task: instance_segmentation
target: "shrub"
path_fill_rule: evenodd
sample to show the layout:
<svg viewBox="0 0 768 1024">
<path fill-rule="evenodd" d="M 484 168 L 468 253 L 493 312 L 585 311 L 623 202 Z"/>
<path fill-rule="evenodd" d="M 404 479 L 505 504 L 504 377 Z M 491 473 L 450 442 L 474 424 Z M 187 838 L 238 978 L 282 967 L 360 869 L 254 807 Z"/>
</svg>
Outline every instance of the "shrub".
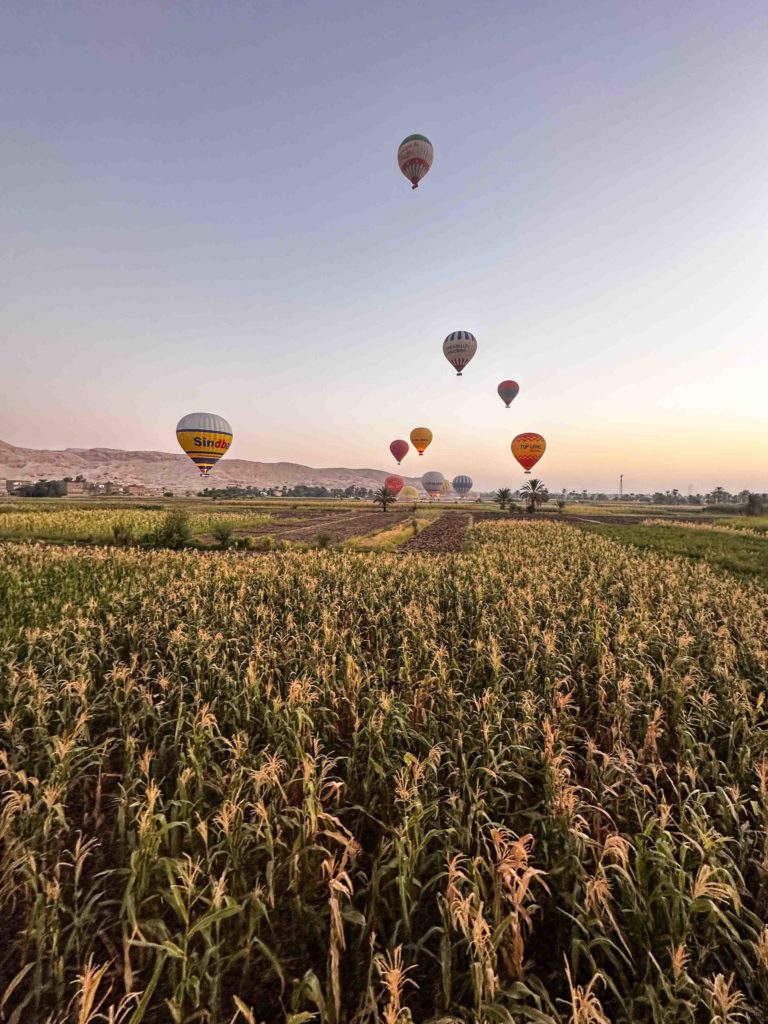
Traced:
<svg viewBox="0 0 768 1024">
<path fill-rule="evenodd" d="M 186 547 L 190 544 L 192 537 L 188 514 L 180 509 L 175 509 L 168 512 L 163 520 L 147 537 L 147 542 L 154 547 L 176 550 Z"/>
<path fill-rule="evenodd" d="M 111 532 L 113 541 L 116 545 L 123 546 L 131 544 L 134 539 L 134 534 L 129 524 L 121 520 L 112 525 Z"/>
<path fill-rule="evenodd" d="M 223 520 L 214 525 L 212 532 L 214 537 L 222 549 L 229 547 L 232 540 L 234 529 L 231 523 Z"/>
<path fill-rule="evenodd" d="M 332 535 L 326 532 L 322 532 L 317 535 L 316 540 L 317 547 L 321 549 L 326 549 L 331 546 L 332 539 Z"/>
</svg>

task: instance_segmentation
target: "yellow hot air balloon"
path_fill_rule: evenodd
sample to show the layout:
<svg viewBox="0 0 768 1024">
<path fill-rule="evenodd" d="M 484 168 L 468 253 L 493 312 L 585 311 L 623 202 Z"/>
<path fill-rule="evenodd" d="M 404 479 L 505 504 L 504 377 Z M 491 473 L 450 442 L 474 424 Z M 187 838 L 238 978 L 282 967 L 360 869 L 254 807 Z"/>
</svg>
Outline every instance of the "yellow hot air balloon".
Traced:
<svg viewBox="0 0 768 1024">
<path fill-rule="evenodd" d="M 512 455 L 524 469 L 526 474 L 530 474 L 530 471 L 543 455 L 546 449 L 546 441 L 539 433 L 527 432 L 516 435 L 511 444 Z"/>
<path fill-rule="evenodd" d="M 441 492 L 442 496 L 446 496 L 450 494 L 453 488 L 451 482 L 446 479 L 442 485 Z"/>
<path fill-rule="evenodd" d="M 399 495 L 399 499 L 401 502 L 406 501 L 413 501 L 418 500 L 419 494 L 418 490 L 414 487 L 410 485 L 407 485 L 402 488 Z"/>
<path fill-rule="evenodd" d="M 433 434 L 428 428 L 422 427 L 417 427 L 412 430 L 410 434 L 410 440 L 412 444 L 418 452 L 419 456 L 422 455 L 433 439 Z"/>
<path fill-rule="evenodd" d="M 206 477 L 215 464 L 228 450 L 232 441 L 232 428 L 224 418 L 211 413 L 192 413 L 183 417 L 177 425 L 176 432 L 177 439 L 182 449 L 200 470 L 201 476 Z"/>
</svg>

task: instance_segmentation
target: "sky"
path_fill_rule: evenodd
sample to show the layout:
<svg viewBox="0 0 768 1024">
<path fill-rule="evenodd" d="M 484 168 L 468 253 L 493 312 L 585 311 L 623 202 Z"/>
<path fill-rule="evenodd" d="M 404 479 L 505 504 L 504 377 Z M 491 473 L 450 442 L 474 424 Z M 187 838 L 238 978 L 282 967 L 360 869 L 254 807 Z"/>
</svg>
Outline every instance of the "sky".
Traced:
<svg viewBox="0 0 768 1024">
<path fill-rule="evenodd" d="M 188 411 L 219 412 L 234 426 L 232 457 L 327 466 L 395 468 L 387 445 L 424 424 L 436 438 L 424 457 L 408 456 L 403 472 L 468 473 L 482 489 L 524 482 L 509 445 L 517 432 L 538 431 L 549 447 L 536 470 L 549 487 L 615 491 L 622 472 L 625 491 L 768 489 L 768 60 L 768 5 L 718 0 L 474 0 L 327 0 L 5 0 L 0 13 L 0 345 L 3 355 L 0 438 L 14 445 L 45 448 L 106 447 L 175 451 L 175 422 Z M 436 148 L 433 169 L 414 192 L 395 164 L 398 143 L 414 131 L 428 136 Z M 459 328 L 476 334 L 478 354 L 460 379 L 441 354 L 444 336 Z M 505 377 L 518 380 L 521 394 L 507 411 L 495 391 Z"/>
</svg>

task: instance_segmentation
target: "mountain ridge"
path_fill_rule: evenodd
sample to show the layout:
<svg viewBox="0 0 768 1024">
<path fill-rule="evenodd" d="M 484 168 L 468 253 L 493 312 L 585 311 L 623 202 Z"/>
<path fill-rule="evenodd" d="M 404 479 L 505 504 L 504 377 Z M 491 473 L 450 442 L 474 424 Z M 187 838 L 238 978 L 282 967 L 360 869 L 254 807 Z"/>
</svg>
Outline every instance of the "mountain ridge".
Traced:
<svg viewBox="0 0 768 1024">
<path fill-rule="evenodd" d="M 0 439 L 0 478 L 29 480 L 50 479 L 81 475 L 93 483 L 111 482 L 123 485 L 143 485 L 149 489 L 172 489 L 196 493 L 204 487 L 269 487 L 305 485 L 333 488 L 356 486 L 375 488 L 382 485 L 387 476 L 397 473 L 408 484 L 419 485 L 419 478 L 406 477 L 399 466 L 387 471 L 365 468 L 327 467 L 316 468 L 289 462 L 268 463 L 242 459 L 224 458 L 215 466 L 206 482 L 201 478 L 197 469 L 185 455 L 165 452 L 129 450 L 96 447 L 92 448 L 38 449 L 15 446 Z"/>
</svg>

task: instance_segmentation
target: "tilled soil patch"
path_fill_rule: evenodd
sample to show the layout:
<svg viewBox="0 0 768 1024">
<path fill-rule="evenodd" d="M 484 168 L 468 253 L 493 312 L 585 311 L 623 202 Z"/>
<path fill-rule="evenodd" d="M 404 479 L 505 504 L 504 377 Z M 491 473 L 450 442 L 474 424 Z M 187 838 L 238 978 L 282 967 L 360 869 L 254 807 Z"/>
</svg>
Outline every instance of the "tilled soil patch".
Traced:
<svg viewBox="0 0 768 1024">
<path fill-rule="evenodd" d="M 461 551 L 467 530 L 471 526 L 472 518 L 469 514 L 445 513 L 413 538 L 400 547 L 400 552 L 413 553 L 441 554 Z"/>
<path fill-rule="evenodd" d="M 367 511 L 358 513 L 354 512 L 340 515 L 336 513 L 315 519 L 308 523 L 295 524 L 283 527 L 273 524 L 266 526 L 258 531 L 262 536 L 267 534 L 279 539 L 301 542 L 314 541 L 319 534 L 326 534 L 332 543 L 346 540 L 378 531 L 397 524 L 410 517 L 410 513 L 405 511 L 397 512 L 386 512 Z"/>
</svg>

